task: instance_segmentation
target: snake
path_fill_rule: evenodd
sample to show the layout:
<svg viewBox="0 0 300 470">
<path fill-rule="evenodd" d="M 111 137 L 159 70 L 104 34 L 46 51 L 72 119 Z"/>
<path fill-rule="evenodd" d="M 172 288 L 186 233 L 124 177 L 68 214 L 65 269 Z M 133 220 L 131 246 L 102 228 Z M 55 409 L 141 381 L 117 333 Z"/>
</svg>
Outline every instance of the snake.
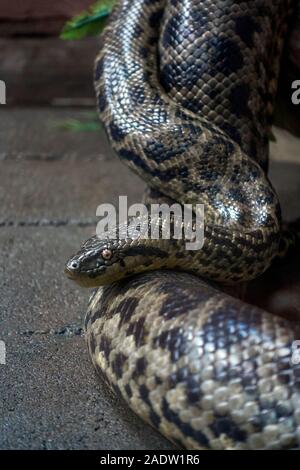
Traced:
<svg viewBox="0 0 300 470">
<path fill-rule="evenodd" d="M 145 181 L 149 188 L 145 202 L 164 201 L 204 206 L 204 242 L 200 250 L 187 250 L 183 239 L 144 238 L 130 231 L 123 221 L 118 225 L 115 238 L 95 236 L 86 241 L 68 261 L 64 270 L 68 277 L 83 287 L 93 287 L 85 322 L 88 350 L 95 369 L 116 395 L 121 397 L 135 413 L 180 448 L 195 449 L 296 449 L 300 447 L 300 362 L 297 358 L 297 342 L 300 338 L 299 322 L 292 322 L 252 305 L 228 293 L 228 285 L 237 290 L 239 284 L 257 277 L 267 270 L 280 253 L 284 241 L 279 200 L 267 176 L 269 136 L 281 56 L 293 5 L 291 0 L 201 0 L 118 0 L 101 38 L 101 48 L 95 64 L 95 85 L 99 115 L 112 147 L 122 161 Z M 149 215 L 139 217 L 139 225 L 147 231 L 151 222 Z"/>
</svg>

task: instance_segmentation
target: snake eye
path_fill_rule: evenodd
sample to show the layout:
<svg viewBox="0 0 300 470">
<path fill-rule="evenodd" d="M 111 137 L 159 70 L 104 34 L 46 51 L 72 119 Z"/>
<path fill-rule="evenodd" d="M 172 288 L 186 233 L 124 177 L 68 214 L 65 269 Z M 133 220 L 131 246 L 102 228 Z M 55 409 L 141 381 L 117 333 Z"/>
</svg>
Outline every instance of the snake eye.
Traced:
<svg viewBox="0 0 300 470">
<path fill-rule="evenodd" d="M 108 249 L 104 249 L 101 254 L 102 258 L 105 260 L 110 260 L 112 257 L 112 251 Z"/>
</svg>

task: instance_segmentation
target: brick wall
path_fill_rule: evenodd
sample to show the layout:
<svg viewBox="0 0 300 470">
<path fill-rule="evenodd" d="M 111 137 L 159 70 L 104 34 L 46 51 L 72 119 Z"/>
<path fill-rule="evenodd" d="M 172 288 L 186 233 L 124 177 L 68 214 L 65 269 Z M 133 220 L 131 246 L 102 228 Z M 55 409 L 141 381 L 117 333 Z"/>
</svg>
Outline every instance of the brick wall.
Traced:
<svg viewBox="0 0 300 470">
<path fill-rule="evenodd" d="M 57 37 L 67 19 L 77 14 L 92 4 L 95 0 L 0 0 L 0 46 L 1 52 L 0 77 L 6 84 L 8 105 L 18 105 L 22 104 L 31 105 L 67 103 L 94 103 L 94 94 L 92 81 L 94 58 L 98 49 L 98 41 L 96 37 L 78 41 L 62 41 Z"/>
<path fill-rule="evenodd" d="M 94 2 L 91 0 L 5 0 L 1 0 L 0 5 L 0 36 L 37 35 L 57 35 L 61 29 L 66 20 L 85 9 Z"/>
</svg>

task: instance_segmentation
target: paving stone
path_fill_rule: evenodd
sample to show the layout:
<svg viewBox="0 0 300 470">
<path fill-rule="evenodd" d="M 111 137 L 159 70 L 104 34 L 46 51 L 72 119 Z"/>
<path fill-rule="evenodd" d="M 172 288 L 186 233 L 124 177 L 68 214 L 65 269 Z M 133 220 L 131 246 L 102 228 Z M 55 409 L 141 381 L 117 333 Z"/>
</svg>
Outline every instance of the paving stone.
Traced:
<svg viewBox="0 0 300 470">
<path fill-rule="evenodd" d="M 110 158 L 111 152 L 110 147 L 104 135 L 104 131 L 96 132 L 72 132 L 65 129 L 66 124 L 73 120 L 83 122 L 88 122 L 95 119 L 96 113 L 95 108 L 80 109 L 82 108 L 46 108 L 42 107 L 20 108 L 10 108 L 3 105 L 0 109 L 0 137 L 1 141 L 0 156 L 0 160 L 54 160 L 90 160 L 96 158 L 102 159 Z"/>
<path fill-rule="evenodd" d="M 94 216 L 97 205 L 103 202 L 116 203 L 119 193 L 129 195 L 132 203 L 140 200 L 145 185 L 120 163 L 112 154 L 102 133 L 72 133 L 46 127 L 48 120 L 63 120 L 72 115 L 79 120 L 85 113 L 71 110 L 24 109 L 1 112 L 1 152 L 4 157 L 0 163 L 1 176 L 0 199 L 0 221 L 7 221 L 0 228 L 0 340 L 5 341 L 7 350 L 7 365 L 0 365 L 0 448 L 19 449 L 80 449 L 167 449 L 173 447 L 168 441 L 138 419 L 122 402 L 111 395 L 104 384 L 96 377 L 89 361 L 81 329 L 90 291 L 78 288 L 64 277 L 63 270 L 65 260 L 78 249 L 80 243 L 95 232 L 95 223 L 79 226 Z M 33 222 L 38 222 L 38 226 L 31 226 Z"/>
<path fill-rule="evenodd" d="M 6 365 L 0 365 L 0 397 L 0 449 L 140 449 L 173 448 L 169 443 L 149 427 L 144 425 L 121 401 L 110 394 L 104 384 L 97 378 L 89 361 L 84 339 L 81 334 L 82 322 L 90 291 L 77 288 L 63 276 L 63 263 L 67 256 L 78 247 L 78 242 L 89 235 L 88 228 L 23 227 L 18 229 L 4 228 L 0 229 L 0 297 L 1 301 L 0 312 L 1 324 L 0 339 L 6 343 Z"/>
<path fill-rule="evenodd" d="M 95 58 L 99 50 L 99 37 L 85 38 L 79 41 L 64 41 L 56 37 L 48 37 L 38 38 L 30 36 L 33 32 L 33 22 L 21 21 L 12 23 L 0 21 L 0 36 L 20 34 L 21 37 L 14 37 L 10 38 L 0 37 L 0 47 L 2 52 L 0 70 L 0 76 L 7 86 L 7 95 L 6 102 L 10 105 L 47 105 L 88 103 L 93 106 L 94 101 L 93 70 Z M 58 35 L 58 22 L 54 17 L 52 21 L 34 21 L 35 34 L 40 34 L 39 28 L 44 29 L 44 35 L 48 28 Z M 73 1 L 68 4 L 72 8 Z M 20 5 L 25 2 L 18 2 Z"/>
<path fill-rule="evenodd" d="M 21 222 L 49 219 L 57 222 L 95 219 L 98 204 L 107 203 L 117 204 L 119 195 L 127 195 L 129 204 L 140 201 L 145 184 L 119 161 L 110 148 L 103 131 L 97 132 L 72 132 L 53 127 L 52 122 L 63 122 L 71 117 L 78 120 L 86 119 L 87 112 L 83 111 L 46 109 L 38 108 L 4 111 L 0 112 L 0 139 L 1 143 L 0 154 L 2 154 L 1 171 L 2 180 L 0 188 L 0 222 L 9 222 L 13 220 Z"/>
<path fill-rule="evenodd" d="M 76 161 L 76 163 L 67 161 L 55 161 L 51 162 L 39 161 L 25 161 L 17 162 L 5 161 L 1 163 L 1 173 L 3 180 L 0 190 L 1 205 L 0 210 L 0 222 L 14 220 L 28 222 L 36 220 L 71 221 L 83 221 L 96 219 L 96 208 L 103 203 L 112 203 L 117 206 L 119 193 L 128 196 L 129 204 L 140 201 L 143 193 L 144 184 L 120 163 L 116 157 L 112 157 L 111 161 L 100 162 L 97 158 L 93 161 Z"/>
</svg>

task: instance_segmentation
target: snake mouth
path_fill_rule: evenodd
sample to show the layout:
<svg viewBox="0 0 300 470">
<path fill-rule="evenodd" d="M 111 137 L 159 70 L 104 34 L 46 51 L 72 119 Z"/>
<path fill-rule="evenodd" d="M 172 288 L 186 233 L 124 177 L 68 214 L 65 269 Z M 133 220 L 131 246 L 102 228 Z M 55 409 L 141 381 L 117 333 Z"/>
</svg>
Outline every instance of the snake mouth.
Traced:
<svg viewBox="0 0 300 470">
<path fill-rule="evenodd" d="M 65 265 L 64 272 L 67 278 L 75 282 L 82 287 L 93 287 L 98 286 L 102 284 L 99 279 L 106 270 L 106 266 L 89 266 L 88 262 L 86 267 L 85 265 L 77 259 L 71 258 Z"/>
</svg>

